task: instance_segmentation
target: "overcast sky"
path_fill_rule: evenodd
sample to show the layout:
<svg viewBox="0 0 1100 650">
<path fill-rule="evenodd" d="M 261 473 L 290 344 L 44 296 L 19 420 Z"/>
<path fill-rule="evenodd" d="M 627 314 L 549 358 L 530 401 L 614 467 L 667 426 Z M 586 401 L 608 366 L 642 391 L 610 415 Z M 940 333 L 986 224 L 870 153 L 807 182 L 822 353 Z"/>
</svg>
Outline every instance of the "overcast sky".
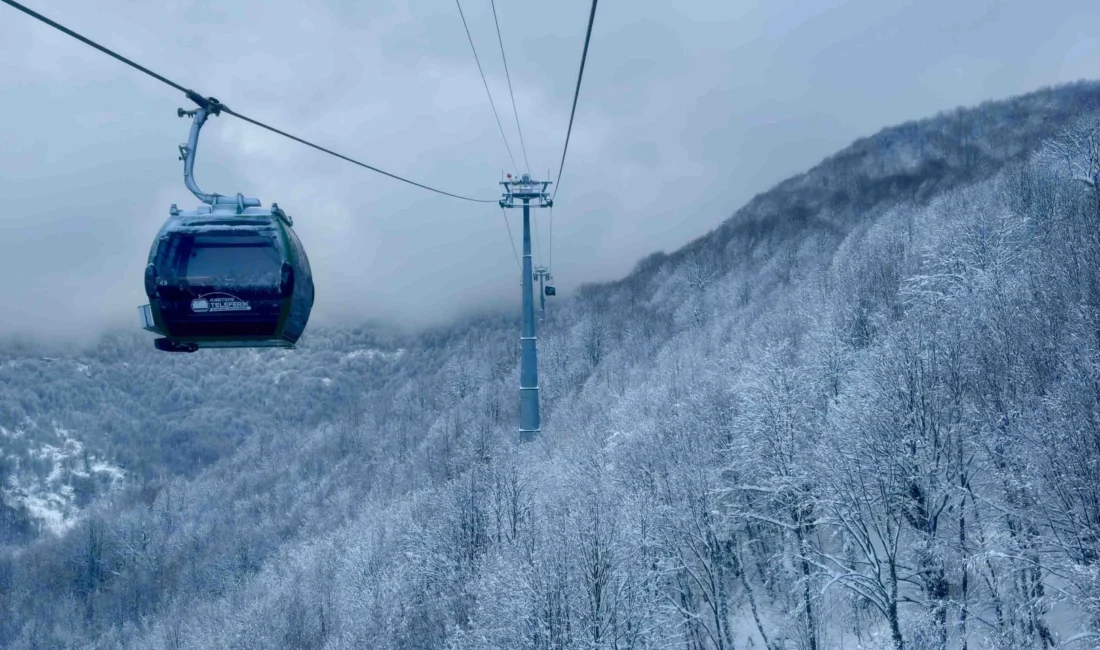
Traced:
<svg viewBox="0 0 1100 650">
<path fill-rule="evenodd" d="M 552 261 L 560 296 L 587 282 L 622 277 L 639 258 L 657 250 L 670 251 L 714 228 L 753 195 L 883 126 L 1094 75 L 1100 64 L 1100 6 L 1093 0 L 694 0 L 604 0 L 599 6 L 570 149 L 554 214 Z M 213 0 L 23 0 L 29 6 L 236 110 L 393 172 L 454 192 L 495 199 L 502 170 L 512 171 L 453 0 L 373 1 Z M 145 302 L 141 277 L 149 245 L 173 202 L 190 209 L 198 202 L 184 189 L 176 145 L 185 140 L 190 123 L 175 116 L 176 107 L 191 108 L 180 94 L 11 9 L 0 7 L 0 333 L 80 339 L 113 327 L 136 327 L 136 306 Z M 257 197 L 288 210 L 311 257 L 318 292 L 313 323 L 373 317 L 411 325 L 446 321 L 469 309 L 519 308 L 519 275 L 500 209 L 437 196 L 377 175 L 225 116 L 207 122 L 195 170 L 205 191 Z M 589 0 L 496 1 L 531 172 L 556 175 L 584 36 Z M 524 166 L 488 0 L 462 0 L 464 10 L 517 161 Z M 549 212 L 540 213 L 535 262 L 550 260 Z M 517 247 L 521 216 L 509 213 Z"/>
</svg>

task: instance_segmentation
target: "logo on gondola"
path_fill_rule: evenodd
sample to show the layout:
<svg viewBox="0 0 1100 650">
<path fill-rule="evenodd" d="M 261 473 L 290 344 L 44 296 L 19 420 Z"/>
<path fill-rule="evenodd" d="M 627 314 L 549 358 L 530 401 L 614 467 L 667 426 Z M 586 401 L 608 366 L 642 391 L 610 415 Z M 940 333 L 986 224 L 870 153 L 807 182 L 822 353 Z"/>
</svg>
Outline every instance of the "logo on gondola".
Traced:
<svg viewBox="0 0 1100 650">
<path fill-rule="evenodd" d="M 235 296 L 224 293 L 212 293 L 203 295 L 191 301 L 191 310 L 196 313 L 206 313 L 236 311 L 250 311 L 251 307 L 249 303 Z"/>
</svg>

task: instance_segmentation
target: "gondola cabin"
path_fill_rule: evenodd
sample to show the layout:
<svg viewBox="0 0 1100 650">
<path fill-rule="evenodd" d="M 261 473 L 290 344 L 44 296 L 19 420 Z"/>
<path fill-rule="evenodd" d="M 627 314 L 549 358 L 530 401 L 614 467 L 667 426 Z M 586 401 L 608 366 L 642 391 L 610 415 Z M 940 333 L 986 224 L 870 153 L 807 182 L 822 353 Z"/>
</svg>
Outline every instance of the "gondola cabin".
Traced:
<svg viewBox="0 0 1100 650">
<path fill-rule="evenodd" d="M 156 341 L 156 348 L 167 351 L 192 351 L 205 347 L 293 347 L 306 326 L 315 295 L 309 262 L 289 218 L 277 205 L 267 208 L 217 204 L 181 212 L 173 206 L 170 216 L 153 243 L 145 272 L 145 290 L 151 304 L 141 307 L 144 328 L 165 337 Z"/>
<path fill-rule="evenodd" d="M 150 303 L 139 308 L 143 329 L 162 335 L 154 343 L 158 350 L 174 352 L 192 352 L 205 347 L 293 347 L 303 332 L 314 302 L 314 283 L 305 250 L 292 228 L 292 220 L 275 204 L 263 209 L 259 199 L 203 193 L 194 181 L 193 170 L 200 131 L 209 115 L 218 115 L 225 107 L 213 98 L 202 98 L 189 91 L 188 96 L 200 106 L 188 112 L 180 108 L 176 114 L 193 118 L 188 143 L 180 146 L 186 187 L 204 204 L 192 211 L 181 211 L 173 204 L 169 218 L 153 241 L 144 275 L 144 287 Z"/>
</svg>

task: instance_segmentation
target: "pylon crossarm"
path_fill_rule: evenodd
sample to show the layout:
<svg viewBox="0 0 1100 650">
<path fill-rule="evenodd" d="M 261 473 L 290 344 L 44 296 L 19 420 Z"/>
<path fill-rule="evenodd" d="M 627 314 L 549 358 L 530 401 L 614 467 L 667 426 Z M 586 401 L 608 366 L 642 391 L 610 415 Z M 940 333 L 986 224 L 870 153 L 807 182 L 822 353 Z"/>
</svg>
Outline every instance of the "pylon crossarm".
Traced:
<svg viewBox="0 0 1100 650">
<path fill-rule="evenodd" d="M 505 190 L 500 202 L 502 208 L 519 207 L 524 204 L 539 207 L 552 207 L 553 203 L 551 196 L 548 191 L 548 187 L 553 182 L 533 180 L 527 173 L 518 178 L 499 182 Z M 518 200 L 521 205 L 516 205 Z"/>
</svg>

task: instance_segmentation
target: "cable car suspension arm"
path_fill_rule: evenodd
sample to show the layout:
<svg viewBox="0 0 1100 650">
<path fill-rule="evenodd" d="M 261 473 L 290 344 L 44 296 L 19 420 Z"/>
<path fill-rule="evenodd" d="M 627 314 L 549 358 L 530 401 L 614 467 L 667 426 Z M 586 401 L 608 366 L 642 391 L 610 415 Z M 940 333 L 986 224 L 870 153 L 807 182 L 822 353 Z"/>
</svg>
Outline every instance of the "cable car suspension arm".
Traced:
<svg viewBox="0 0 1100 650">
<path fill-rule="evenodd" d="M 181 159 L 184 163 L 184 181 L 187 188 L 201 201 L 212 206 L 223 205 L 236 205 L 239 214 L 247 207 L 258 207 L 262 204 L 258 198 L 245 198 L 240 192 L 234 197 L 228 197 L 217 194 L 207 194 L 201 191 L 194 178 L 193 169 L 198 145 L 198 141 L 201 129 L 209 115 L 219 115 L 225 107 L 214 98 L 203 98 L 188 90 L 188 97 L 199 104 L 199 108 L 188 111 L 181 108 L 176 111 L 179 117 L 189 116 L 193 118 L 188 143 L 179 146 Z"/>
</svg>

